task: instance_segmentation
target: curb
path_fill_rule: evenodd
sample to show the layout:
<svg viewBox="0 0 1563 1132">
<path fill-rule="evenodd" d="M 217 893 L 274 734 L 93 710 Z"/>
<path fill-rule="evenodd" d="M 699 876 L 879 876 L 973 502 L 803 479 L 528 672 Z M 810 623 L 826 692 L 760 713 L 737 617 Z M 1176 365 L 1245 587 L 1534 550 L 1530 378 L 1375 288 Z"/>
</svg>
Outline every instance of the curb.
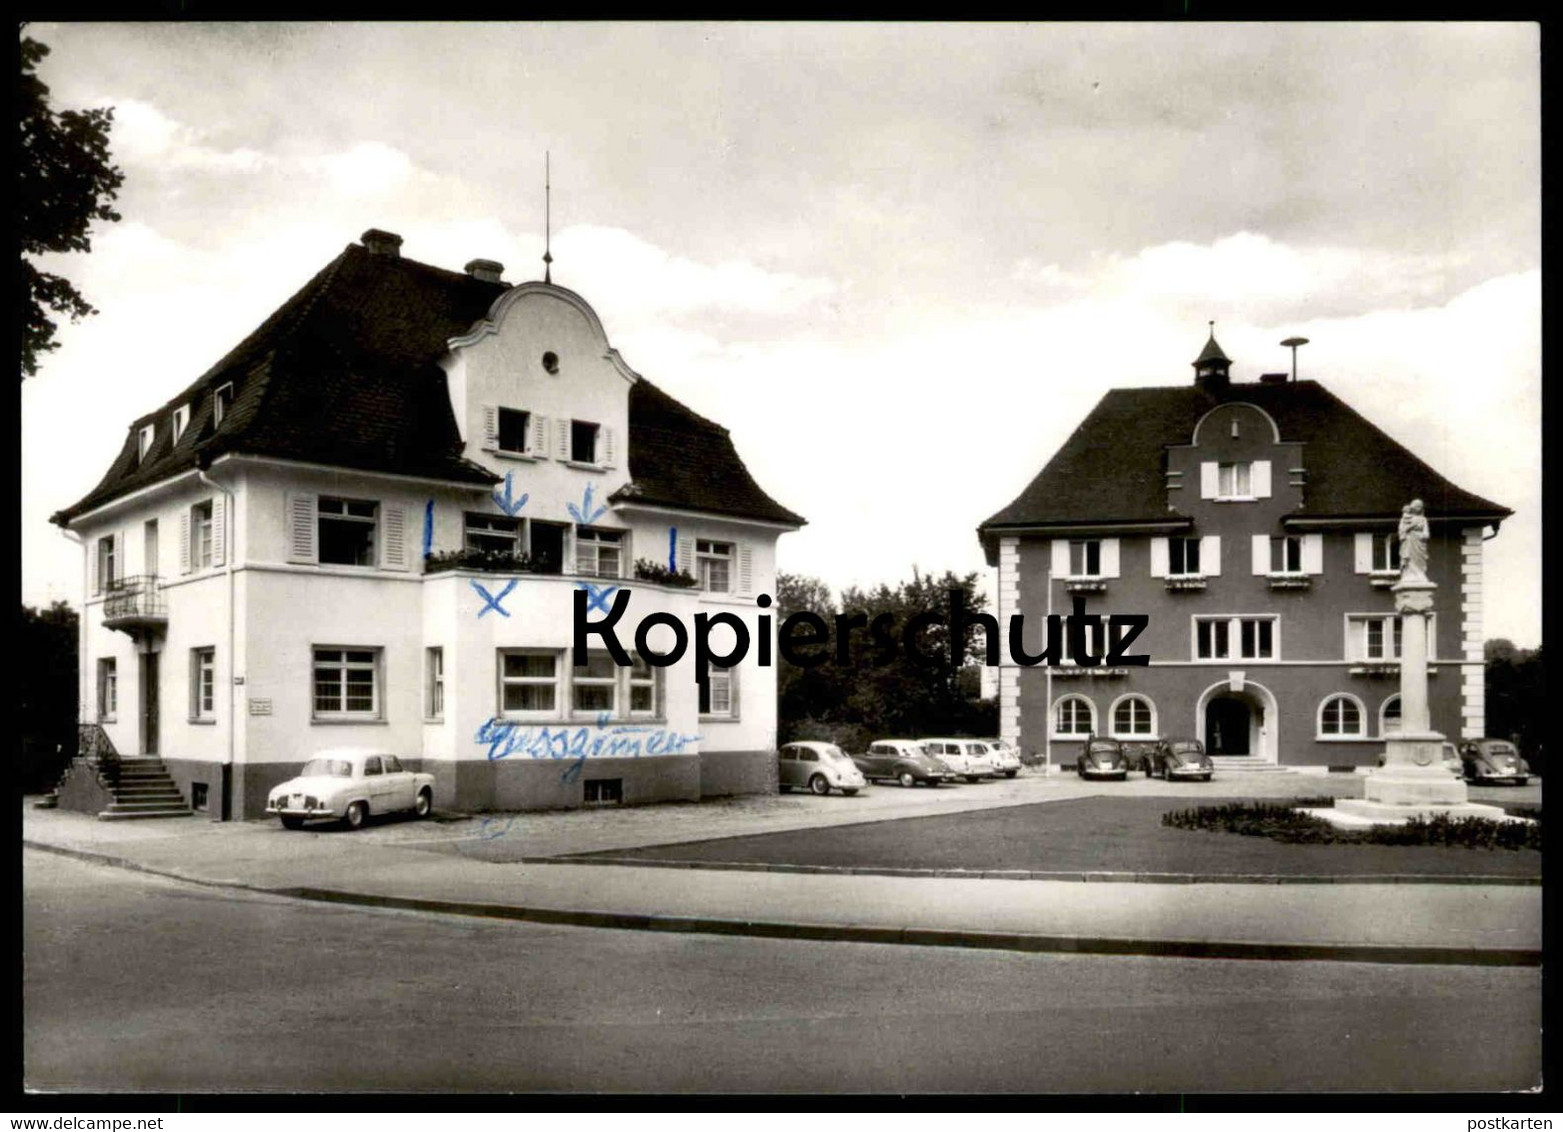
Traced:
<svg viewBox="0 0 1563 1132">
<path fill-rule="evenodd" d="M 606 856 L 594 855 L 586 856 L 522 856 L 517 863 L 615 866 L 824 875 L 858 875 L 925 878 L 1027 880 L 1102 883 L 1196 884 L 1424 884 L 1502 886 L 1541 886 L 1542 878 L 1495 875 L 1370 874 L 1346 875 L 1234 874 L 1145 873 L 1122 871 L 969 870 L 954 868 L 909 868 L 784 864 Z"/>
<path fill-rule="evenodd" d="M 198 878 L 147 866 L 111 855 L 23 840 L 24 847 L 85 861 L 217 888 L 226 888 L 316 902 L 584 927 L 807 940 L 953 947 L 1027 952 L 1192 958 L 1354 962 L 1397 964 L 1517 967 L 1542 965 L 1542 950 L 1525 948 L 1468 948 L 1404 945 L 1322 944 L 1187 940 L 1144 940 L 1114 937 L 1060 936 L 1018 932 L 747 920 L 533 907 L 370 894 L 309 887 L 274 888 Z"/>
</svg>

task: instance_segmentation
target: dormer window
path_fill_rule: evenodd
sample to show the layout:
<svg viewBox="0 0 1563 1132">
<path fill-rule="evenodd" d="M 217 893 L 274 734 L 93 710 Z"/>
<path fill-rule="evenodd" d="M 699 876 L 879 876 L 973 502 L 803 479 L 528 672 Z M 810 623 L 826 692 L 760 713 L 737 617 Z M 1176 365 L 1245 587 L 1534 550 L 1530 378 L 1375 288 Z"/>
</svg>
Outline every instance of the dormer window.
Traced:
<svg viewBox="0 0 1563 1132">
<path fill-rule="evenodd" d="M 155 426 L 149 423 L 140 429 L 138 437 L 138 462 L 144 461 L 152 447 L 155 433 Z"/>
<path fill-rule="evenodd" d="M 220 426 L 233 400 L 234 390 L 232 383 L 227 383 L 217 389 L 214 396 L 214 424 Z"/>
<path fill-rule="evenodd" d="M 185 405 L 175 409 L 172 420 L 172 433 L 173 443 L 177 444 L 188 425 L 190 418 L 190 405 Z"/>
</svg>

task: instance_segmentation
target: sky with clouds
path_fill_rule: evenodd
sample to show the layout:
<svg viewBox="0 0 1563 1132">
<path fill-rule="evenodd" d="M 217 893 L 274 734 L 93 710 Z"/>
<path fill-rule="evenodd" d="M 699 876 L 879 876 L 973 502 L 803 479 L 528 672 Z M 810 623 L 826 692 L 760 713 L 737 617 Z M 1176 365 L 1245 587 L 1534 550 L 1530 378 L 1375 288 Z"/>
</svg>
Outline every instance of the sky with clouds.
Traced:
<svg viewBox="0 0 1563 1132">
<path fill-rule="evenodd" d="M 1186 383 L 1211 318 L 1240 382 L 1290 365 L 1279 339 L 1301 334 L 1300 374 L 1320 381 L 1458 484 L 1516 510 L 1488 547 L 1487 632 L 1533 647 L 1541 635 L 1539 32 L 1532 24 L 1285 25 L 171 24 L 32 25 L 52 53 L 39 70 L 57 107 L 113 106 L 122 221 L 97 232 L 92 255 L 51 259 L 102 312 L 61 332 L 62 345 L 23 386 L 23 601 L 80 600 L 80 551 L 46 521 L 97 483 L 131 423 L 196 377 L 367 227 L 400 232 L 405 256 L 456 269 L 475 256 L 503 261 L 510 281 L 541 277 L 544 151 L 552 152 L 554 280 L 589 300 L 628 365 L 727 428 L 760 484 L 811 523 L 780 542 L 780 566 L 841 588 L 927 572 L 987 570 L 973 529 L 1020 492 L 1108 387 Z"/>
</svg>

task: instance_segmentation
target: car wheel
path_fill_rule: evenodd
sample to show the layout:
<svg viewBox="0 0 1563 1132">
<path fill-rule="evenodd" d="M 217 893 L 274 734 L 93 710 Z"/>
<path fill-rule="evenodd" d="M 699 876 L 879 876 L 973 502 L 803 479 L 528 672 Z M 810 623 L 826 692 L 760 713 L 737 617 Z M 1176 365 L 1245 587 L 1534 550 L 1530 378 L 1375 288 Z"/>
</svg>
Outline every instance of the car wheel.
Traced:
<svg viewBox="0 0 1563 1132">
<path fill-rule="evenodd" d="M 851 787 L 849 788 L 842 788 L 842 794 L 849 797 L 854 796 L 859 792 L 859 788 Z"/>
<path fill-rule="evenodd" d="M 820 796 L 827 795 L 830 791 L 830 787 L 829 783 L 823 775 L 817 774 L 810 778 L 808 785 L 812 793 Z"/>
<path fill-rule="evenodd" d="M 363 826 L 368 815 L 368 809 L 365 803 L 361 801 L 354 801 L 348 807 L 344 816 L 345 824 L 352 829 L 359 829 Z"/>
<path fill-rule="evenodd" d="M 1010 779 L 1016 778 L 1017 771 L 1012 769 L 1005 772 L 1005 776 Z"/>
<path fill-rule="evenodd" d="M 1522 776 L 1517 779 L 1517 785 L 1522 787 L 1528 785 L 1528 777 Z"/>
<path fill-rule="evenodd" d="M 291 830 L 297 830 L 302 828 L 304 824 L 304 819 L 298 816 L 286 815 L 281 815 L 281 821 L 283 828 Z"/>
<path fill-rule="evenodd" d="M 1212 773 L 1207 773 L 1202 776 L 1201 780 L 1205 782 L 1211 781 L 1212 777 Z"/>
<path fill-rule="evenodd" d="M 426 819 L 432 814 L 432 794 L 430 790 L 424 789 L 418 792 L 415 802 L 414 812 L 419 819 Z"/>
<path fill-rule="evenodd" d="M 790 785 L 784 784 L 779 784 L 779 792 L 784 794 L 791 792 L 792 788 Z"/>
<path fill-rule="evenodd" d="M 966 775 L 965 780 L 970 784 L 974 784 L 980 782 L 980 776 L 974 775 Z"/>
<path fill-rule="evenodd" d="M 916 777 L 909 771 L 902 771 L 898 777 L 898 781 L 902 787 L 909 788 L 913 787 L 916 782 Z"/>
</svg>

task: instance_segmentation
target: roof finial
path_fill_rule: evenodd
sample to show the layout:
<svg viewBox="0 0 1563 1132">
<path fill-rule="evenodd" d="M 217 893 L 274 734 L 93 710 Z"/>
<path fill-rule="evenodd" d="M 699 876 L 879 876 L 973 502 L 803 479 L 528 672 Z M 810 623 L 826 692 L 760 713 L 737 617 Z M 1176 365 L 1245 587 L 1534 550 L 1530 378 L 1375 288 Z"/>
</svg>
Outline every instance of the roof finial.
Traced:
<svg viewBox="0 0 1563 1132">
<path fill-rule="evenodd" d="M 550 172 L 550 153 L 545 150 L 545 252 L 543 258 L 545 266 L 545 283 L 551 283 L 551 195 Z"/>
</svg>

